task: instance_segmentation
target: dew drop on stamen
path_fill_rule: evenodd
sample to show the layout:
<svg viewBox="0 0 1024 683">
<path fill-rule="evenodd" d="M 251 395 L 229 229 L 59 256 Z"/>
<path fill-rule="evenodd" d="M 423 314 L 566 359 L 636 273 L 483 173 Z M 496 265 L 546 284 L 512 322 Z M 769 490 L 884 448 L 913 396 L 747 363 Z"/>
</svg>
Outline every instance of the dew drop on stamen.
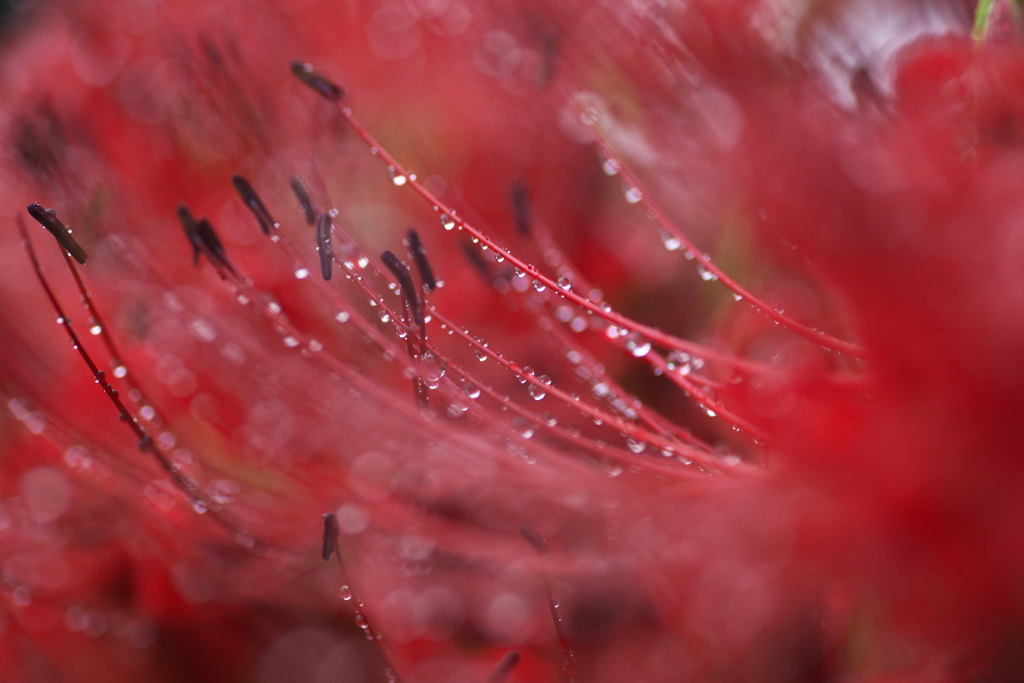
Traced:
<svg viewBox="0 0 1024 683">
<path fill-rule="evenodd" d="M 634 332 L 629 334 L 626 340 L 626 347 L 634 357 L 642 358 L 648 355 L 651 350 L 652 345 L 649 341 L 638 334 Z"/>
<path fill-rule="evenodd" d="M 623 189 L 623 194 L 626 201 L 631 204 L 635 204 L 641 201 L 643 197 L 642 191 L 638 188 L 625 186 Z"/>
<path fill-rule="evenodd" d="M 543 400 L 546 396 L 546 391 L 542 387 L 537 385 L 531 384 L 529 388 L 529 393 L 532 399 L 536 401 Z"/>
<path fill-rule="evenodd" d="M 308 278 L 310 272 L 307 268 L 303 267 L 299 267 L 294 270 L 294 275 L 297 279 L 302 280 Z"/>
<path fill-rule="evenodd" d="M 389 175 L 392 181 L 396 186 L 400 187 L 406 184 L 407 180 L 406 176 L 398 172 L 393 165 L 388 167 Z"/>
<path fill-rule="evenodd" d="M 540 280 L 533 280 L 533 287 L 536 292 L 540 293 L 545 292 L 547 288 L 545 284 Z"/>
<path fill-rule="evenodd" d="M 473 352 L 476 358 L 479 362 L 484 362 L 488 359 L 488 355 L 481 349 L 477 349 Z"/>
<path fill-rule="evenodd" d="M 560 289 L 567 291 L 571 289 L 572 285 L 571 280 L 567 277 L 562 277 L 558 279 L 557 284 Z"/>
<path fill-rule="evenodd" d="M 420 357 L 418 373 L 420 377 L 429 389 L 437 389 L 445 373 L 445 369 L 438 359 L 433 355 L 429 353 L 425 353 Z"/>
<path fill-rule="evenodd" d="M 208 507 L 206 503 L 200 500 L 196 500 L 193 505 L 193 509 L 196 513 L 201 515 L 207 513 Z"/>
<path fill-rule="evenodd" d="M 647 444 L 643 441 L 632 438 L 627 438 L 626 443 L 627 446 L 630 451 L 635 454 L 639 454 L 643 453 L 646 448 Z"/>
<path fill-rule="evenodd" d="M 89 323 L 89 331 L 91 335 L 95 336 L 99 335 L 102 331 L 102 327 L 99 323 L 95 318 L 90 318 Z"/>
<path fill-rule="evenodd" d="M 664 247 L 667 251 L 678 251 L 682 246 L 681 241 L 670 233 L 663 231 L 661 234 L 661 240 Z"/>
<path fill-rule="evenodd" d="M 481 391 L 478 387 L 468 381 L 463 384 L 463 390 L 467 397 L 471 399 L 477 399 L 481 395 Z"/>
<path fill-rule="evenodd" d="M 346 585 L 342 585 L 339 590 L 339 596 L 342 600 L 346 601 L 350 601 L 353 597 L 350 588 Z"/>
<path fill-rule="evenodd" d="M 122 364 L 118 363 L 113 367 L 112 372 L 113 376 L 117 378 L 124 378 L 128 373 L 127 367 Z"/>
<path fill-rule="evenodd" d="M 603 162 L 602 167 L 603 172 L 608 176 L 615 176 L 621 171 L 621 163 L 616 159 L 609 158 Z"/>
<path fill-rule="evenodd" d="M 440 217 L 440 223 L 444 229 L 448 231 L 453 230 L 456 225 L 456 223 L 454 219 L 446 213 L 442 213 Z"/>
<path fill-rule="evenodd" d="M 350 315 L 348 311 L 340 311 L 335 314 L 334 318 L 337 322 L 342 323 L 346 323 L 350 319 Z"/>
<path fill-rule="evenodd" d="M 535 432 L 535 428 L 531 423 L 521 417 L 517 417 L 513 422 L 512 427 L 518 435 L 525 439 L 531 439 Z"/>
<path fill-rule="evenodd" d="M 743 297 L 741 294 L 733 292 L 732 296 L 733 300 L 738 302 L 742 301 Z"/>
<path fill-rule="evenodd" d="M 718 276 L 706 267 L 702 265 L 698 265 L 697 268 L 700 276 L 702 280 L 707 281 L 714 281 L 718 280 Z"/>
</svg>

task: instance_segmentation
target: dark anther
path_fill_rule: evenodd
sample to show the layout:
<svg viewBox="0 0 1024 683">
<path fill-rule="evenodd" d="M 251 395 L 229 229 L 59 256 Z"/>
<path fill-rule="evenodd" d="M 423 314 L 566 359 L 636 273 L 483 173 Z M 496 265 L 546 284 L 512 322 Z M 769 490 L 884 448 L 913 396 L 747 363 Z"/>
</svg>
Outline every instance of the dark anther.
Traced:
<svg viewBox="0 0 1024 683">
<path fill-rule="evenodd" d="M 268 210 L 263 202 L 247 179 L 240 175 L 236 175 L 231 179 L 240 197 L 253 214 L 257 221 L 263 233 L 269 236 L 274 229 L 275 223 Z"/>
<path fill-rule="evenodd" d="M 416 229 L 409 229 L 407 237 L 407 243 L 418 272 L 425 288 L 430 292 L 436 289 L 437 283 L 431 266 L 427 258 L 425 249 Z"/>
<path fill-rule="evenodd" d="M 331 243 L 331 216 L 326 213 L 321 215 L 317 222 L 317 245 L 322 276 L 324 280 L 330 280 L 332 276 L 332 263 L 333 255 Z"/>
<path fill-rule="evenodd" d="M 521 534 L 524 538 L 534 549 L 538 554 L 547 555 L 549 547 L 547 541 L 535 530 L 524 522 L 519 528 Z"/>
<path fill-rule="evenodd" d="M 531 220 L 529 200 L 525 186 L 520 182 L 516 181 L 510 187 L 509 194 L 516 230 L 518 234 L 525 236 L 529 235 L 531 231 Z"/>
<path fill-rule="evenodd" d="M 293 60 L 291 64 L 291 69 L 294 75 L 298 78 L 305 84 L 326 99 L 332 102 L 337 102 L 345 96 L 344 90 L 339 86 L 329 80 L 321 74 L 315 71 L 311 65 L 298 60 Z"/>
<path fill-rule="evenodd" d="M 407 304 L 411 310 L 414 322 L 418 329 L 422 330 L 423 324 L 419 302 L 411 275 L 407 267 L 391 251 L 384 251 L 381 255 L 381 260 L 390 271 L 395 275 Z"/>
<path fill-rule="evenodd" d="M 204 254 L 214 267 L 225 269 L 237 276 L 233 268 L 227 260 L 223 246 L 210 222 L 205 218 L 196 221 L 186 206 L 182 204 L 177 209 L 178 216 L 189 242 L 193 248 L 193 260 L 194 266 L 198 265 L 199 254 Z"/>
<path fill-rule="evenodd" d="M 301 208 L 304 213 L 307 224 L 311 226 L 315 224 L 317 219 L 317 214 L 316 207 L 310 198 L 308 189 L 304 180 L 300 175 L 291 176 L 290 185 L 299 202 Z"/>
<path fill-rule="evenodd" d="M 28 213 L 54 236 L 58 242 L 78 263 L 84 265 L 88 256 L 85 251 L 77 242 L 67 228 L 57 217 L 52 209 L 45 210 L 37 202 L 27 207 Z"/>
<path fill-rule="evenodd" d="M 326 561 L 329 559 L 332 553 L 339 553 L 340 558 L 339 541 L 338 542 L 340 530 L 336 516 L 331 513 L 322 515 L 324 524 L 323 529 L 322 559 Z"/>
<path fill-rule="evenodd" d="M 520 656 L 517 651 L 513 650 L 506 653 L 491 672 L 487 679 L 487 683 L 504 683 L 512 671 L 519 664 Z"/>
</svg>

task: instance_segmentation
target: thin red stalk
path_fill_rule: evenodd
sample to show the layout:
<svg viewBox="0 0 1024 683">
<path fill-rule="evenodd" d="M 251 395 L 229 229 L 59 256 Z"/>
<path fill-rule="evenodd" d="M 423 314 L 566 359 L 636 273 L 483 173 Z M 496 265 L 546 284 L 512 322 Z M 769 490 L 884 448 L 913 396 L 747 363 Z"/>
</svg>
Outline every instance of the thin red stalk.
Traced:
<svg viewBox="0 0 1024 683">
<path fill-rule="evenodd" d="M 610 426 L 635 438 L 639 438 L 651 445 L 681 455 L 710 468 L 733 473 L 745 473 L 756 471 L 756 469 L 744 467 L 728 467 L 718 459 L 669 439 L 652 433 L 605 411 L 573 398 L 570 394 L 552 385 L 545 384 L 536 377 L 525 372 L 517 365 L 478 341 L 470 334 L 459 328 L 435 309 L 430 308 L 432 315 L 455 332 L 477 350 L 500 364 L 518 377 L 556 397 L 565 404 L 579 410 L 591 419 L 595 418 Z"/>
<path fill-rule="evenodd" d="M 364 610 L 365 605 L 352 587 L 352 583 L 340 551 L 338 522 L 334 514 L 325 514 L 324 519 L 323 544 L 323 560 L 328 560 L 332 552 L 335 556 L 342 582 L 339 594 L 342 600 L 350 604 L 355 615 L 355 623 L 364 633 L 367 639 L 373 643 L 385 669 L 385 675 L 388 683 L 399 683 L 400 679 L 396 670 L 383 645 L 381 633 L 374 627 Z"/>
<path fill-rule="evenodd" d="M 738 283 L 715 263 L 671 220 L 642 184 L 636 174 L 616 153 L 595 128 L 592 140 L 603 157 L 616 163 L 618 173 L 628 187 L 640 193 L 640 202 L 660 228 L 677 240 L 683 250 L 693 256 L 692 260 L 715 276 L 717 280 L 759 312 L 779 324 L 827 349 L 859 359 L 864 359 L 866 352 L 864 348 L 803 324 L 785 315 Z"/>
<path fill-rule="evenodd" d="M 577 662 L 562 625 L 562 619 L 558 609 L 558 604 L 554 597 L 547 571 L 543 571 L 542 576 L 546 598 L 552 618 L 557 640 L 561 648 L 563 659 L 563 671 L 569 683 L 573 683 L 577 674 Z M 541 557 L 542 561 L 546 563 L 549 555 L 549 545 L 543 537 L 527 525 L 523 524 L 520 528 L 521 533 L 525 539 Z"/>
<path fill-rule="evenodd" d="M 685 380 L 670 370 L 672 381 L 682 388 L 705 408 L 720 416 L 732 425 L 749 434 L 757 440 L 764 441 L 765 437 L 763 432 L 711 399 L 695 385 L 715 386 L 716 383 L 697 376 L 688 376 Z M 584 290 L 591 289 L 590 284 L 583 275 L 574 268 L 571 263 L 558 248 L 556 243 L 543 222 L 537 220 L 535 229 L 545 232 L 544 244 L 538 243 L 538 248 L 545 253 L 554 250 L 562 271 L 571 274 L 573 284 L 579 283 Z M 665 373 L 667 369 L 667 364 L 660 354 L 652 349 L 643 354 L 642 359 L 649 365 Z M 620 338 L 612 341 L 631 354 L 635 355 Z M 610 378 L 606 381 L 612 386 L 616 386 Z"/>
<path fill-rule="evenodd" d="M 603 457 L 611 455 L 606 448 L 601 448 L 587 440 L 560 427 L 548 425 L 539 415 L 512 402 L 506 397 L 474 379 L 471 374 L 460 367 L 437 347 L 426 342 L 426 331 L 422 330 L 422 348 L 464 380 L 471 381 L 485 393 L 508 409 L 539 427 L 554 432 L 562 437 Z M 395 327 L 404 329 L 408 340 L 413 336 L 409 325 L 402 322 L 394 310 L 389 307 L 384 298 L 363 276 L 333 254 L 332 258 L 342 267 L 347 279 L 353 282 L 382 312 L 387 314 Z M 518 365 L 506 363 L 500 355 L 491 351 L 424 302 L 424 312 L 429 312 L 445 325 L 469 341 L 471 345 L 486 354 L 498 358 L 502 365 L 519 377 L 545 390 L 552 389 L 532 375 L 521 370 Z M 275 227 L 272 241 L 280 245 L 303 268 L 309 269 L 309 265 L 290 241 Z M 699 460 L 710 457 L 677 442 L 671 451 L 692 460 Z M 593 408 L 588 417 L 596 417 L 606 423 L 621 421 L 609 413 Z M 633 465 L 642 461 L 614 448 L 617 452 L 614 457 L 620 464 Z M 632 432 L 631 436 L 649 441 L 652 434 L 630 428 L 629 423 L 623 422 L 620 426 L 621 430 Z M 302 333 L 283 320 L 278 322 L 279 314 L 269 313 L 275 317 L 275 325 L 288 326 L 289 334 L 297 339 L 303 338 Z M 573 400 L 565 393 L 556 391 L 552 393 L 565 404 L 580 410 L 582 404 Z M 354 241 L 337 226 L 332 226 L 332 231 L 342 239 L 344 244 L 356 249 Z M 327 291 L 332 299 L 340 299 L 336 291 L 325 283 L 317 283 Z M 666 471 L 678 475 L 680 470 L 665 467 L 656 459 L 659 471 Z M 382 272 L 374 266 L 368 265 L 369 272 L 383 278 Z M 405 366 L 419 376 L 416 366 Z M 650 468 L 650 462 L 646 458 L 642 460 L 644 466 Z M 666 433 L 664 437 L 675 442 L 675 438 Z M 718 468 L 722 464 L 712 459 L 707 464 L 714 462 Z M 678 452 L 680 445 L 685 449 L 685 453 Z M 411 353 L 409 358 L 416 359 Z"/>
<path fill-rule="evenodd" d="M 82 344 L 69 319 L 45 276 L 21 216 L 17 215 L 15 219 L 33 270 L 50 303 L 73 346 L 87 366 L 90 372 L 101 389 L 118 411 L 121 421 L 125 423 L 137 438 L 139 450 L 151 454 L 177 487 L 189 498 L 197 512 L 205 512 L 210 511 L 215 519 L 228 530 L 234 533 L 238 531 L 211 508 L 210 504 L 193 483 L 177 472 L 170 460 L 120 398 L 119 392 L 107 381 L 105 372 L 100 370 Z M 71 268 L 70 257 L 65 248 L 60 249 L 67 265 Z"/>
<path fill-rule="evenodd" d="M 351 109 L 337 101 L 336 105 L 344 120 L 368 146 L 372 153 L 388 165 L 390 171 L 395 177 L 402 176 L 413 190 L 433 206 L 434 210 L 449 218 L 453 225 L 463 229 L 482 245 L 502 255 L 513 265 L 530 277 L 539 281 L 562 297 L 617 326 L 640 334 L 653 343 L 671 349 L 681 350 L 736 367 L 751 370 L 758 369 L 756 364 L 670 334 L 628 318 L 572 291 L 561 290 L 557 285 L 556 281 L 521 259 L 457 215 L 456 211 L 441 201 L 404 168 L 394 157 L 390 155 L 354 116 Z"/>
</svg>

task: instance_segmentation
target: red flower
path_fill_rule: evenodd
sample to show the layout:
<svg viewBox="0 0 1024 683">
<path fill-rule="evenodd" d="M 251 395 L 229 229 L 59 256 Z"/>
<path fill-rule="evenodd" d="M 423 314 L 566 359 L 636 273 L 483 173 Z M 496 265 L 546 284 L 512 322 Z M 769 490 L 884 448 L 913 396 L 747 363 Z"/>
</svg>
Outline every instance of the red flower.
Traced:
<svg viewBox="0 0 1024 683">
<path fill-rule="evenodd" d="M 0 670 L 6 680 L 658 680 L 1016 680 L 1022 615 L 1018 436 L 1021 281 L 1018 271 L 1024 66 L 1011 11 L 993 14 L 987 43 L 971 44 L 971 8 L 960 3 L 874 2 L 520 3 L 504 6 L 429 0 L 381 5 L 310 3 L 291 11 L 245 5 L 96 7 L 70 3 L 33 11 L 8 28 L 3 204 L 20 216 L 1 232 L 3 319 L 0 527 L 3 588 Z M 64 224 L 88 258 L 66 266 L 40 223 L 71 246 Z M 26 223 L 34 253 L 19 245 L 18 221 Z"/>
</svg>

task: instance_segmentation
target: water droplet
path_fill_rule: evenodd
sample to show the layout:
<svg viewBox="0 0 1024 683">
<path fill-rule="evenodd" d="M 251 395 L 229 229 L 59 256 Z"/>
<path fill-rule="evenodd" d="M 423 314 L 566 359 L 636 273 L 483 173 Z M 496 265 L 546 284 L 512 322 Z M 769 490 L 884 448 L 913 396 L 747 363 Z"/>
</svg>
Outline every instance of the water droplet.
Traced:
<svg viewBox="0 0 1024 683">
<path fill-rule="evenodd" d="M 198 500 L 193 503 L 193 508 L 196 513 L 201 515 L 206 513 L 208 509 L 207 503 L 202 501 Z"/>
<path fill-rule="evenodd" d="M 298 347 L 300 343 L 298 339 L 292 336 L 288 335 L 283 338 L 283 342 L 287 348 L 293 348 Z"/>
<path fill-rule="evenodd" d="M 452 217 L 445 213 L 442 213 L 440 217 L 440 222 L 443 228 L 448 231 L 452 230 L 456 226 L 456 222 Z"/>
<path fill-rule="evenodd" d="M 635 454 L 639 454 L 643 452 L 646 448 L 647 444 L 643 441 L 631 438 L 627 438 L 626 444 L 630 451 Z"/>
<path fill-rule="evenodd" d="M 429 353 L 424 353 L 420 358 L 418 372 L 419 376 L 429 389 L 437 389 L 445 373 L 445 369 L 435 356 Z"/>
<path fill-rule="evenodd" d="M 478 387 L 468 381 L 463 384 L 463 390 L 467 397 L 471 399 L 477 399 L 481 395 L 481 391 Z"/>
<path fill-rule="evenodd" d="M 355 624 L 361 629 L 365 631 L 369 629 L 370 625 L 366 617 L 361 613 L 357 613 L 355 620 Z"/>
<path fill-rule="evenodd" d="M 557 282 L 558 287 L 563 290 L 567 291 L 571 289 L 572 285 L 571 280 L 567 277 L 561 277 Z"/>
<path fill-rule="evenodd" d="M 488 355 L 481 349 L 475 349 L 474 354 L 476 358 L 479 362 L 484 362 L 488 359 Z"/>
<path fill-rule="evenodd" d="M 545 292 L 547 288 L 545 284 L 540 280 L 533 280 L 533 287 L 536 292 L 540 293 Z"/>
<path fill-rule="evenodd" d="M 389 175 L 395 185 L 400 187 L 406 184 L 407 180 L 406 176 L 396 170 L 396 169 L 393 165 L 389 165 L 388 169 Z"/>
<path fill-rule="evenodd" d="M 647 356 L 652 347 L 651 343 L 646 339 L 638 334 L 634 332 L 628 335 L 625 343 L 626 347 L 634 357 L 641 358 Z"/>
<path fill-rule="evenodd" d="M 346 601 L 350 601 L 353 596 L 350 588 L 346 585 L 342 585 L 339 590 L 339 596 L 342 600 Z"/>
<path fill-rule="evenodd" d="M 513 424 L 513 428 L 523 439 L 531 439 L 535 432 L 535 428 L 532 424 L 521 418 L 516 418 L 516 420 Z"/>
<path fill-rule="evenodd" d="M 127 367 L 122 364 L 118 363 L 113 367 L 112 374 L 117 378 L 124 378 L 128 373 Z"/>
<path fill-rule="evenodd" d="M 609 176 L 615 176 L 621 171 L 621 163 L 616 159 L 606 159 L 602 165 L 602 169 L 605 174 Z"/>
<path fill-rule="evenodd" d="M 364 255 L 358 256 L 358 258 L 356 263 L 360 269 L 365 269 L 369 263 L 369 258 Z"/>
<path fill-rule="evenodd" d="M 56 319 L 57 324 L 64 324 L 65 322 L 65 318 L 61 316 L 57 316 Z"/>
<path fill-rule="evenodd" d="M 350 318 L 350 313 L 347 311 L 340 311 L 335 314 L 334 318 L 337 322 L 342 323 L 346 323 Z"/>
<path fill-rule="evenodd" d="M 537 385 L 531 384 L 529 388 L 529 393 L 533 400 L 538 401 L 544 399 L 546 395 L 546 391 L 542 387 Z"/>
<path fill-rule="evenodd" d="M 89 323 L 89 330 L 90 334 L 94 336 L 99 335 L 102 331 L 102 327 L 95 318 L 90 318 Z"/>
<path fill-rule="evenodd" d="M 733 300 L 738 302 L 738 301 L 742 301 L 743 297 L 741 294 L 733 292 L 732 296 Z"/>
<path fill-rule="evenodd" d="M 267 307 L 270 312 L 275 315 L 279 315 L 282 311 L 280 305 L 275 302 L 271 301 L 267 303 Z"/>
<path fill-rule="evenodd" d="M 638 188 L 625 186 L 623 189 L 623 193 L 624 197 L 628 203 L 633 204 L 640 202 L 643 198 L 643 192 Z"/>
<path fill-rule="evenodd" d="M 381 310 L 379 314 L 379 318 L 382 323 L 388 323 L 391 319 L 389 314 L 385 310 Z"/>
<path fill-rule="evenodd" d="M 707 281 L 714 281 L 718 279 L 717 275 L 702 265 L 698 265 L 697 268 L 700 276 L 702 280 Z"/>
<path fill-rule="evenodd" d="M 682 246 L 681 241 L 670 233 L 663 231 L 661 234 L 661 238 L 664 248 L 669 251 L 678 251 Z"/>
<path fill-rule="evenodd" d="M 294 270 L 294 275 L 297 279 L 301 280 L 305 279 L 309 277 L 310 272 L 307 268 L 303 267 L 299 267 Z"/>
</svg>

